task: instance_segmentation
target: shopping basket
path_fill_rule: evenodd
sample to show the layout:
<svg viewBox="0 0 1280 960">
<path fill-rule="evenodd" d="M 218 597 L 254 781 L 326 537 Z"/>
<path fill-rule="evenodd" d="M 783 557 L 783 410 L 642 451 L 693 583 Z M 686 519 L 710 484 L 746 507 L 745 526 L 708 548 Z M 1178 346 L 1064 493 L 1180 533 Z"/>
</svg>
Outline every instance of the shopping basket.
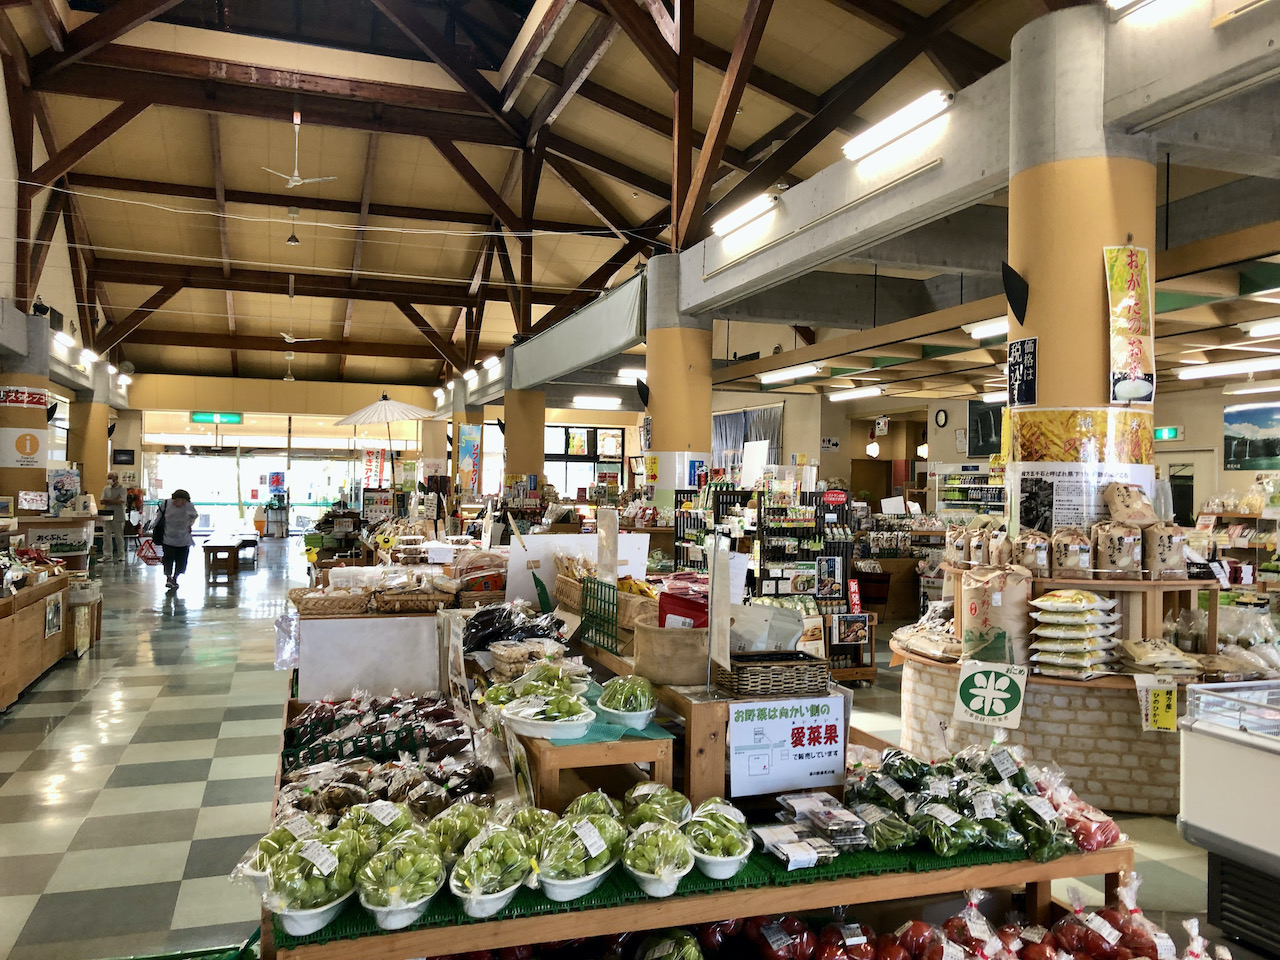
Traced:
<svg viewBox="0 0 1280 960">
<path fill-rule="evenodd" d="M 136 553 L 137 558 L 146 564 L 150 566 L 158 565 L 162 563 L 162 557 L 153 540 L 147 536 L 140 539 L 140 545 Z"/>
</svg>

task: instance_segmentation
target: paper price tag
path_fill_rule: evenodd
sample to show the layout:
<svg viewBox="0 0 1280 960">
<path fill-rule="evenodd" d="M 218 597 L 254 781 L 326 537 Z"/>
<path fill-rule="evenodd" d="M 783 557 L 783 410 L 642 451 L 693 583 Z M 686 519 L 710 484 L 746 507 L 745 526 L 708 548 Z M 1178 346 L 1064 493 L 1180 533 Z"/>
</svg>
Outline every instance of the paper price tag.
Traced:
<svg viewBox="0 0 1280 960">
<path fill-rule="evenodd" d="M 932 796 L 942 798 L 948 797 L 950 793 L 949 784 L 948 780 L 944 777 L 934 777 L 927 780 L 926 784 L 928 793 Z"/>
<path fill-rule="evenodd" d="M 980 820 L 995 818 L 995 808 L 993 795 L 984 791 L 974 796 L 972 801 L 974 813 L 974 818 Z"/>
<path fill-rule="evenodd" d="M 326 876 L 332 874 L 339 862 L 338 857 L 317 840 L 306 841 L 299 852 L 302 857 L 312 862 L 318 872 Z"/>
<path fill-rule="evenodd" d="M 384 800 L 378 800 L 368 805 L 367 810 L 372 817 L 384 826 L 390 826 L 401 814 L 401 809 L 394 803 Z"/>
<path fill-rule="evenodd" d="M 769 924 L 761 929 L 761 933 L 773 950 L 780 952 L 789 948 L 794 938 L 778 924 Z"/>
<path fill-rule="evenodd" d="M 1025 941 L 1036 943 L 1041 943 L 1048 932 L 1046 928 L 1038 925 L 1032 925 L 1022 929 L 1019 936 Z"/>
<path fill-rule="evenodd" d="M 966 924 L 970 934 L 973 938 L 985 941 L 989 940 L 994 934 L 989 924 L 985 918 L 980 915 L 970 917 L 966 918 Z"/>
<path fill-rule="evenodd" d="M 946 941 L 943 946 L 942 960 L 964 960 L 965 956 L 964 950 L 960 945 L 950 941 Z"/>
<path fill-rule="evenodd" d="M 787 861 L 789 871 L 797 869 L 804 869 L 816 866 L 818 862 L 818 851 L 803 841 L 796 841 L 777 845 L 776 849 Z"/>
<path fill-rule="evenodd" d="M 596 857 L 605 850 L 607 845 L 596 827 L 588 821 L 579 821 L 574 824 L 573 829 L 575 833 L 583 843 L 589 857 Z"/>
<path fill-rule="evenodd" d="M 922 813 L 932 817 L 938 820 L 948 827 L 955 825 L 961 818 L 959 814 L 949 808 L 939 804 L 927 804 L 919 811 Z"/>
<path fill-rule="evenodd" d="M 1083 918 L 1083 922 L 1092 930 L 1102 936 L 1112 946 L 1118 943 L 1121 938 L 1121 933 L 1105 919 L 1095 913 L 1090 913 Z"/>
<path fill-rule="evenodd" d="M 1176 960 L 1177 954 L 1177 949 L 1175 944 L 1171 937 L 1163 931 L 1159 931 L 1154 934 L 1154 938 L 1157 948 L 1157 954 L 1158 960 Z"/>
<path fill-rule="evenodd" d="M 297 840 L 304 841 L 312 839 L 317 833 L 315 826 L 304 816 L 299 815 L 290 819 L 283 824 L 284 828 Z"/>
<path fill-rule="evenodd" d="M 1023 802 L 1039 817 L 1048 824 L 1050 822 L 1057 818 L 1057 813 L 1050 802 L 1043 797 L 1035 796 L 1023 797 Z"/>
<path fill-rule="evenodd" d="M 872 825 L 883 820 L 888 816 L 888 812 L 882 808 L 874 805 L 866 804 L 857 805 L 856 811 L 858 816 L 868 825 Z"/>
<path fill-rule="evenodd" d="M 663 785 L 655 782 L 647 782 L 636 785 L 631 792 L 634 797 L 643 797 L 661 790 Z"/>
<path fill-rule="evenodd" d="M 906 796 L 906 791 L 896 780 L 891 777 L 885 775 L 881 775 L 876 777 L 876 782 L 886 794 L 895 800 L 899 800 Z"/>
<path fill-rule="evenodd" d="M 860 924 L 847 924 L 841 926 L 841 933 L 846 946 L 859 945 L 869 942 L 865 931 Z"/>
<path fill-rule="evenodd" d="M 895 930 L 893 936 L 896 938 L 901 937 L 906 931 L 910 929 L 911 921 L 908 920 Z"/>
<path fill-rule="evenodd" d="M 1014 775 L 1017 770 L 1017 764 L 1007 748 L 1002 748 L 992 752 L 990 756 L 991 761 L 997 772 L 1002 779 L 1006 779 Z"/>
<path fill-rule="evenodd" d="M 430 790 L 433 785 L 429 780 L 421 783 L 410 791 L 407 796 L 407 800 L 410 802 L 416 801 Z"/>
</svg>

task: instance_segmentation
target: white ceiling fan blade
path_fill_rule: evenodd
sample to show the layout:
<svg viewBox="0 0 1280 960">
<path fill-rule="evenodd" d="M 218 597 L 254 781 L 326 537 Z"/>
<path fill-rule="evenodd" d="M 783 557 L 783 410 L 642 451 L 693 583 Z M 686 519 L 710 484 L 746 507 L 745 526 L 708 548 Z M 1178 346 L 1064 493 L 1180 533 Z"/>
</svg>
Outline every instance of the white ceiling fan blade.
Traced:
<svg viewBox="0 0 1280 960">
<path fill-rule="evenodd" d="M 281 173 L 265 166 L 261 168 L 265 171 L 275 175 L 287 181 L 289 181 L 293 178 L 287 174 Z"/>
<path fill-rule="evenodd" d="M 290 342 L 294 343 L 313 342 L 319 342 L 323 340 L 323 338 L 293 338 Z"/>
<path fill-rule="evenodd" d="M 293 343 L 294 339 L 292 335 L 280 331 L 280 336 L 288 343 Z"/>
<path fill-rule="evenodd" d="M 334 181 L 338 179 L 336 176 L 330 176 L 328 177 L 321 177 L 302 179 L 298 185 L 317 183 L 323 182 Z"/>
</svg>

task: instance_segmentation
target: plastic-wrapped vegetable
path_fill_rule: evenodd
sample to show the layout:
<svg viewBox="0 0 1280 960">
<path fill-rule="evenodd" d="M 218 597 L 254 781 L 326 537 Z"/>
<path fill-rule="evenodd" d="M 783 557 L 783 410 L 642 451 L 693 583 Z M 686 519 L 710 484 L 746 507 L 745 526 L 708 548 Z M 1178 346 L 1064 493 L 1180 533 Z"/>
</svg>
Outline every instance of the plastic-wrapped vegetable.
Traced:
<svg viewBox="0 0 1280 960">
<path fill-rule="evenodd" d="M 456 887 L 469 895 L 480 896 L 495 894 L 507 890 L 520 883 L 532 872 L 533 862 L 524 837 L 511 827 L 489 826 L 473 839 L 452 869 Z"/>
<path fill-rule="evenodd" d="M 1023 850 L 1026 846 L 1026 841 L 1022 834 L 1007 820 L 995 818 L 984 818 L 976 821 L 983 829 L 985 836 L 983 844 L 988 849 L 1003 851 Z"/>
<path fill-rule="evenodd" d="M 1067 785 L 1065 775 L 1060 769 L 1052 768 L 1045 771 L 1040 781 L 1041 788 L 1065 822 L 1080 850 L 1090 852 L 1114 845 L 1122 839 L 1122 833 L 1112 818 L 1096 807 L 1084 801 Z"/>
<path fill-rule="evenodd" d="M 353 890 L 356 873 L 373 852 L 367 840 L 359 832 L 344 829 L 330 831 L 310 840 L 294 842 L 270 860 L 267 866 L 268 888 L 265 903 L 274 912 L 311 909 L 329 904 Z"/>
<path fill-rule="evenodd" d="M 703 960 L 703 956 L 696 937 L 688 931 L 679 927 L 648 936 L 642 943 L 636 955 L 643 960 Z"/>
<path fill-rule="evenodd" d="M 977 822 L 940 803 L 931 803 L 921 808 L 908 820 L 930 844 L 936 854 L 941 857 L 951 857 L 973 846 L 983 843 L 985 838 L 983 829 Z"/>
<path fill-rule="evenodd" d="M 265 872 L 270 859 L 297 841 L 311 839 L 315 837 L 323 831 L 320 820 L 313 815 L 301 814 L 286 821 L 269 832 L 252 847 L 238 869 L 260 873 Z"/>
<path fill-rule="evenodd" d="M 1046 862 L 1078 851 L 1069 829 L 1048 801 L 1039 796 L 1017 797 L 1010 809 L 1010 821 L 1025 839 L 1028 855 L 1038 862 Z"/>
<path fill-rule="evenodd" d="M 446 864 L 451 864 L 457 859 L 470 841 L 478 836 L 489 820 L 489 812 L 483 808 L 464 802 L 460 802 L 445 810 L 429 823 L 427 831 L 440 841 L 442 848 L 442 858 Z"/>
<path fill-rule="evenodd" d="M 646 823 L 627 839 L 623 848 L 623 863 L 638 873 L 665 879 L 682 876 L 690 871 L 694 863 L 690 841 L 682 834 L 677 826 L 667 823 Z"/>
<path fill-rule="evenodd" d="M 960 912 L 943 923 L 943 930 L 947 939 L 962 946 L 971 953 L 977 954 L 992 937 L 996 935 L 990 923 L 978 909 L 978 905 L 990 897 L 987 891 L 978 889 L 966 890 L 966 905 Z"/>
<path fill-rule="evenodd" d="M 512 683 L 494 683 L 484 693 L 484 704 L 494 708 L 498 708 L 518 698 L 519 694 L 517 694 Z"/>
<path fill-rule="evenodd" d="M 1006 780 L 1016 789 L 1027 795 L 1036 793 L 1035 785 L 1025 769 L 1021 747 L 1006 747 L 997 742 L 993 742 L 980 768 L 981 773 L 993 784 Z"/>
<path fill-rule="evenodd" d="M 924 787 L 924 782 L 930 771 L 929 764 L 898 748 L 891 748 L 884 751 L 881 758 L 880 773 L 891 777 L 908 790 L 918 790 Z"/>
<path fill-rule="evenodd" d="M 899 816 L 891 809 L 874 804 L 862 803 L 855 806 L 854 811 L 866 824 L 865 833 L 871 849 L 878 852 L 902 849 L 911 845 L 920 837 L 917 829 Z"/>
<path fill-rule="evenodd" d="M 684 825 L 683 830 L 697 852 L 707 856 L 722 857 L 739 857 L 746 853 L 750 846 L 745 819 L 740 811 L 728 803 L 720 802 L 703 802 L 690 820 Z"/>
<path fill-rule="evenodd" d="M 531 807 L 524 807 L 514 812 L 508 821 L 508 825 L 522 834 L 528 842 L 531 850 L 537 851 L 541 846 L 542 839 L 546 834 L 559 820 L 558 815 L 549 810 Z"/>
<path fill-rule="evenodd" d="M 666 822 L 679 825 L 689 818 L 692 805 L 684 795 L 660 783 L 649 781 L 636 784 L 623 797 L 624 823 L 630 831 L 648 822 Z"/>
<path fill-rule="evenodd" d="M 539 873 L 554 880 L 572 880 L 591 875 L 603 869 L 621 856 L 626 836 L 625 831 L 614 818 L 600 814 L 591 814 L 565 817 L 553 826 L 543 838 L 538 864 Z"/>
<path fill-rule="evenodd" d="M 566 693 L 558 693 L 547 697 L 538 696 L 522 697 L 508 704 L 504 709 L 504 714 L 515 716 L 521 719 L 552 722 L 575 718 L 587 712 L 586 704 L 579 698 Z"/>
<path fill-rule="evenodd" d="M 369 840 L 375 851 L 401 831 L 409 827 L 415 822 L 413 814 L 407 805 L 394 803 L 383 799 L 369 804 L 353 806 L 347 810 L 337 824 L 337 829 L 352 829 L 358 831 Z"/>
<path fill-rule="evenodd" d="M 653 688 L 649 680 L 638 676 L 610 678 L 603 686 L 603 691 L 598 701 L 600 705 L 608 709 L 623 712 L 640 712 L 652 709 L 657 704 Z"/>
<path fill-rule="evenodd" d="M 1085 954 L 1096 960 L 1115 960 L 1122 935 L 1110 922 L 1095 913 L 1085 914 L 1083 897 L 1079 889 L 1071 886 L 1068 891 L 1073 912 L 1057 922 L 1051 931 L 1058 944 L 1060 950 L 1075 954 Z"/>
<path fill-rule="evenodd" d="M 565 817 L 583 814 L 601 814 L 620 819 L 621 813 L 615 801 L 601 790 L 597 790 L 576 797 L 571 801 L 565 811 Z"/>
<path fill-rule="evenodd" d="M 435 894 L 444 882 L 445 872 L 443 862 L 430 845 L 420 845 L 413 840 L 415 833 L 408 832 L 391 841 L 359 870 L 356 880 L 362 902 L 375 907 L 397 907 L 416 903 Z"/>
</svg>

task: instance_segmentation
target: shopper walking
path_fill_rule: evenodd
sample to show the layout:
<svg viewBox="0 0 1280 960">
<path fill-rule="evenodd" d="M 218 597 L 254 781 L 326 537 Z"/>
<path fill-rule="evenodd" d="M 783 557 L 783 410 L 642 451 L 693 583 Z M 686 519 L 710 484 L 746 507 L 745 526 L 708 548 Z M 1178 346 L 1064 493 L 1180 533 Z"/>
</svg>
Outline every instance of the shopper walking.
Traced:
<svg viewBox="0 0 1280 960">
<path fill-rule="evenodd" d="M 107 474 L 107 484 L 103 490 L 101 505 L 110 513 L 104 524 L 103 551 L 103 562 L 122 562 L 125 558 L 124 526 L 126 517 L 127 489 L 119 483 L 118 472 L 112 471 Z"/>
<path fill-rule="evenodd" d="M 163 567 L 166 577 L 166 585 L 169 590 L 177 590 L 178 578 L 186 571 L 190 549 L 193 545 L 192 527 L 199 514 L 191 502 L 190 494 L 183 488 L 173 492 L 170 498 L 161 504 L 153 530 L 153 540 L 159 540 L 163 555 Z M 159 536 L 155 532 L 156 528 L 160 528 Z"/>
</svg>

